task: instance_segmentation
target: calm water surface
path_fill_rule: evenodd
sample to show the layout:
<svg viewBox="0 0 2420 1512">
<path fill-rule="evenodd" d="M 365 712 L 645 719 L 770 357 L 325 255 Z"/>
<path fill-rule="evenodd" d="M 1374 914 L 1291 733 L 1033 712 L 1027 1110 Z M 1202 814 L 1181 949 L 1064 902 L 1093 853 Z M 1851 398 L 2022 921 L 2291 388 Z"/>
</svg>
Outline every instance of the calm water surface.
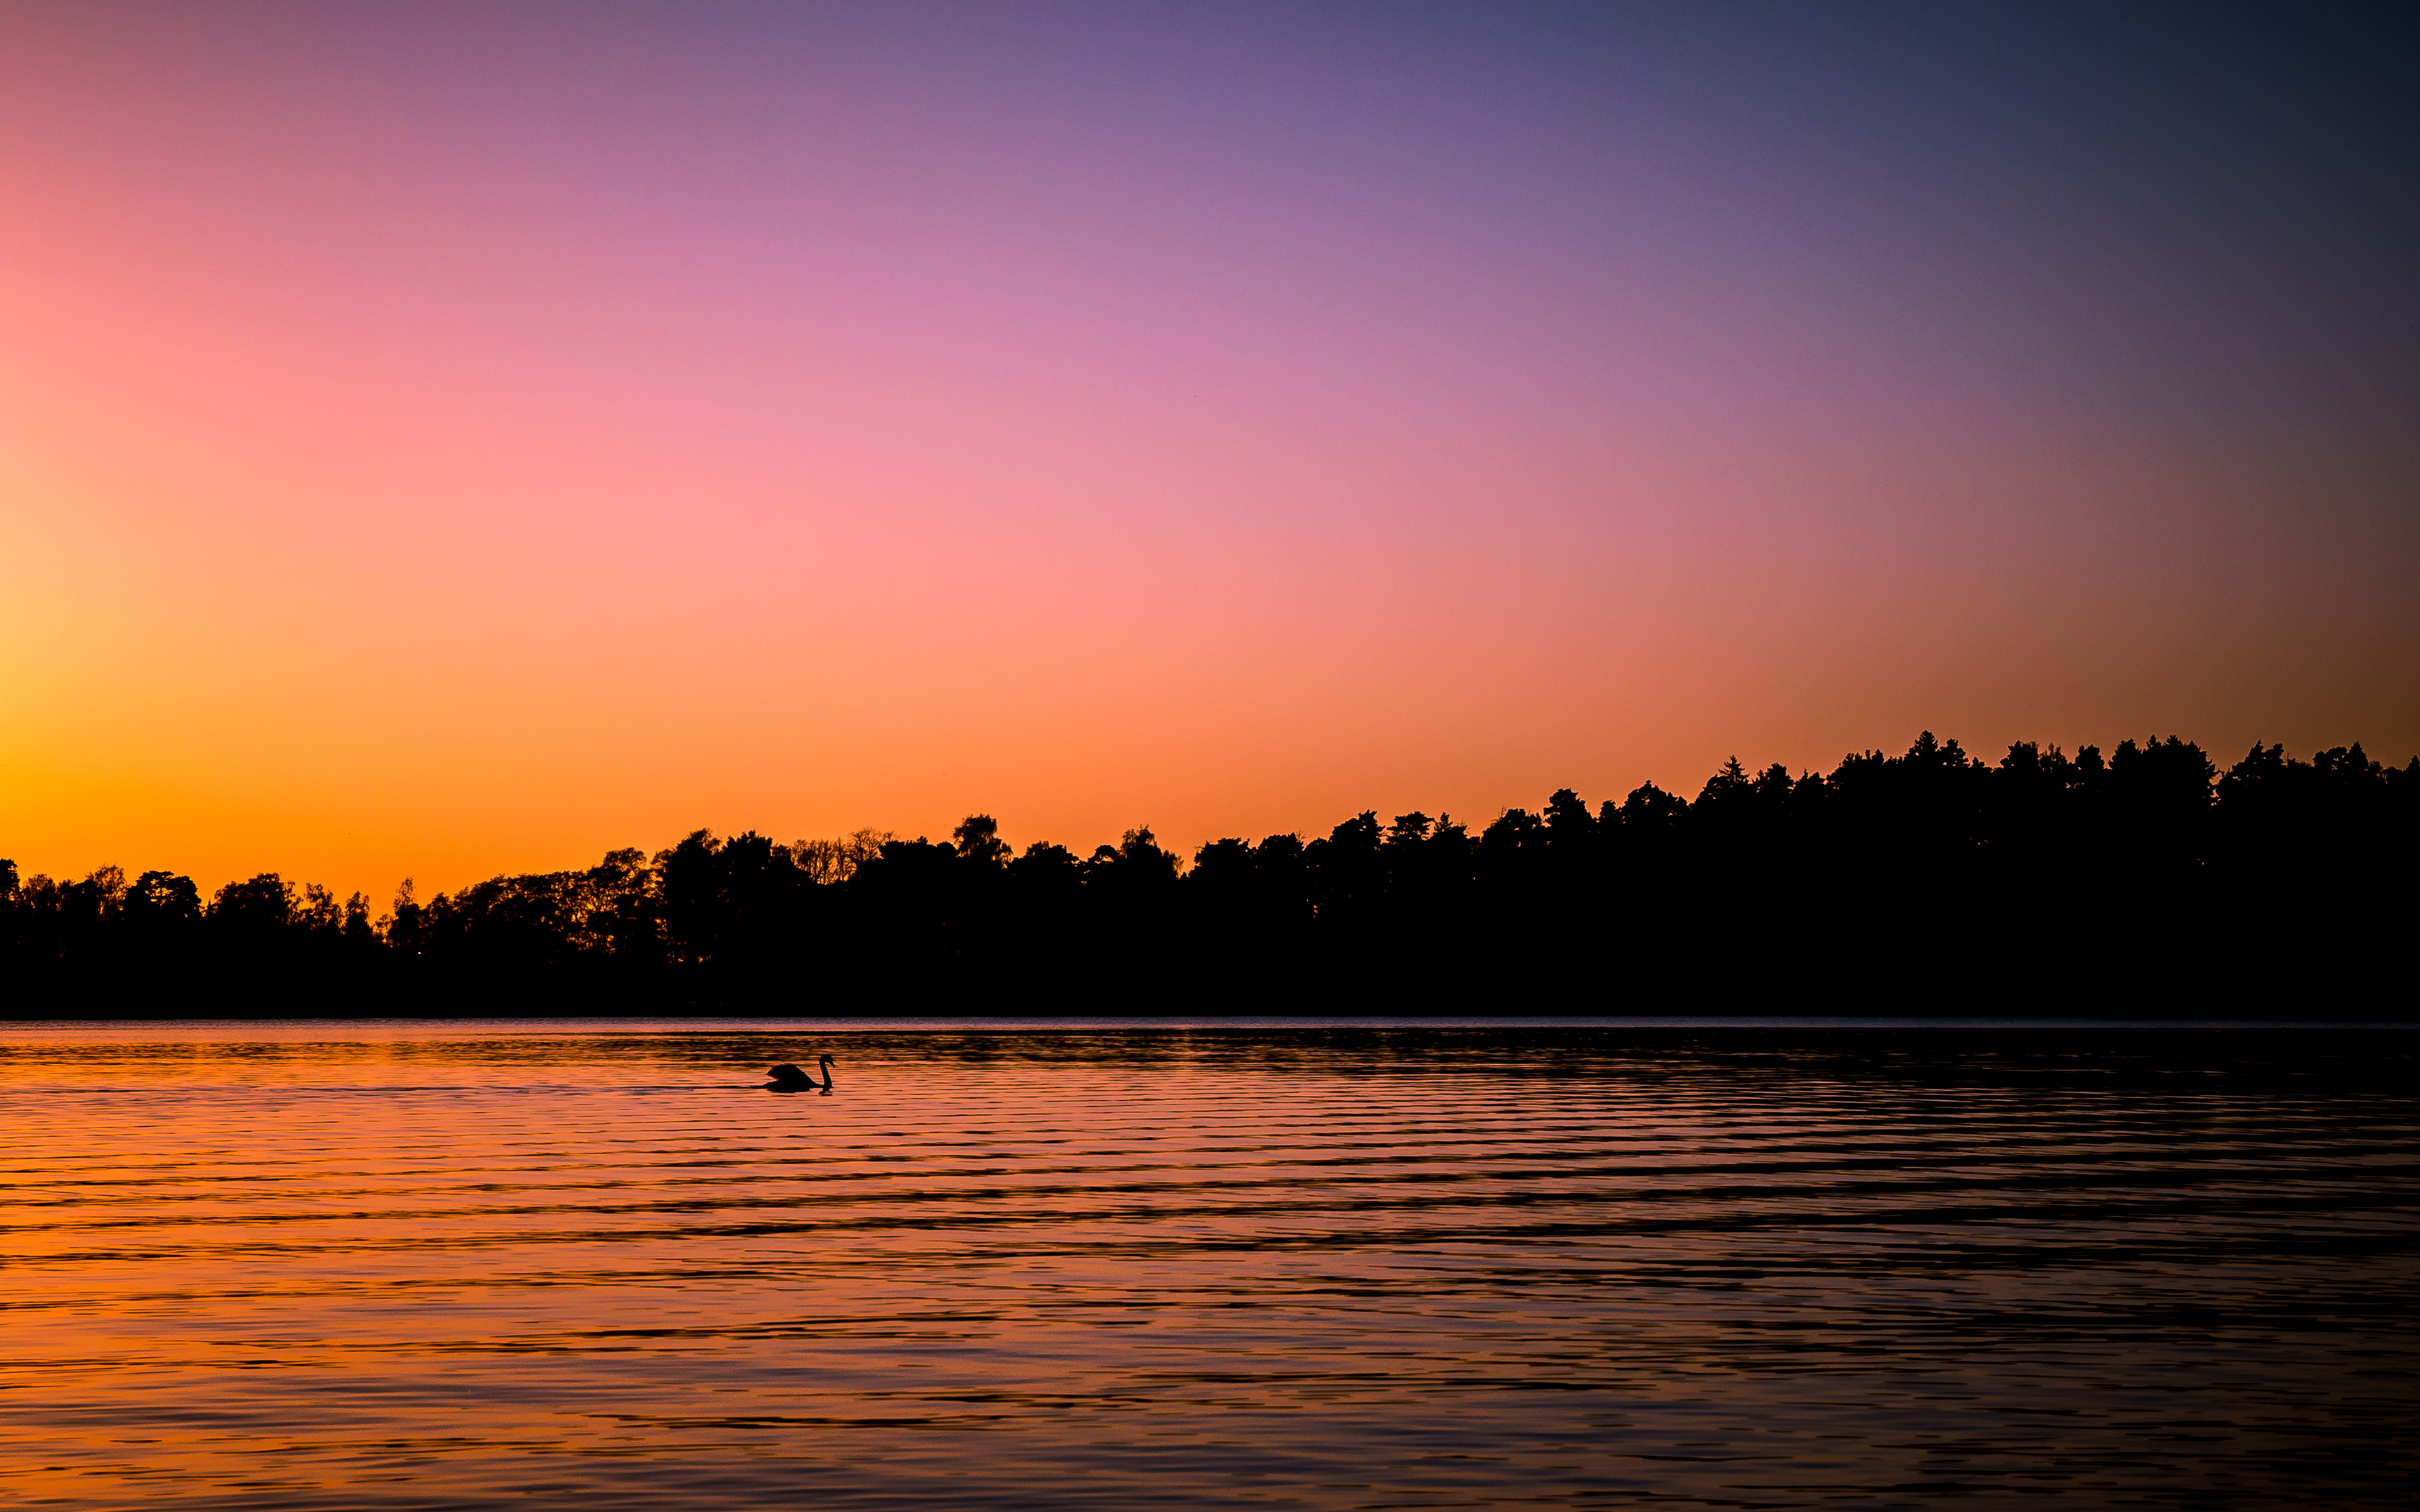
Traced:
<svg viewBox="0 0 2420 1512">
<path fill-rule="evenodd" d="M 2420 1462 L 2420 1109 L 2410 1030 L 1819 1027 L 945 1028 L 469 1024 L 0 1026 L 0 1480 L 13 1504 L 61 1507 L 1380 1507 L 2407 1504 Z M 831 1097 L 755 1091 L 767 1064 L 840 1057 Z"/>
</svg>

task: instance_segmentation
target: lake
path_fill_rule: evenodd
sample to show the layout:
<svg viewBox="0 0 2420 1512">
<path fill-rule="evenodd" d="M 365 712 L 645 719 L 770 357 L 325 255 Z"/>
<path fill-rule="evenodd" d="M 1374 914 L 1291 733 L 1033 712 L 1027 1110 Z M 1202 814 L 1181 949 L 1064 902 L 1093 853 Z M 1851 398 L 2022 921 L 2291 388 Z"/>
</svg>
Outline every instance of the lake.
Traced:
<svg viewBox="0 0 2420 1512">
<path fill-rule="evenodd" d="M 14 1505 L 58 1507 L 1095 1507 L 1807 1506 L 2402 1505 L 2420 1477 L 2420 1034 L 2407 1028 L 1701 1022 L 1119 1025 L 463 1021 L 0 1026 L 0 1476 Z M 757 1090 L 766 1066 L 837 1057 L 831 1096 Z"/>
</svg>

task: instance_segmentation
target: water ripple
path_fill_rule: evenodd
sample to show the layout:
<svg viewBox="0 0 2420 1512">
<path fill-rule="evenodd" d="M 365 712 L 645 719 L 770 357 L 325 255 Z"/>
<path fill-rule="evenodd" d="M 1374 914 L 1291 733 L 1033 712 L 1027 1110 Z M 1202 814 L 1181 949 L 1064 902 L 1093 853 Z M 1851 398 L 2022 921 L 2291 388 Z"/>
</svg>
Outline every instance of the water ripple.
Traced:
<svg viewBox="0 0 2420 1512">
<path fill-rule="evenodd" d="M 1781 1506 L 2398 1504 L 2418 1477 L 2407 1425 L 2420 1406 L 2420 1113 L 2409 1032 L 1626 1026 L 858 1029 L 383 1024 L 0 1029 L 0 1472 L 18 1504 L 69 1508 L 619 1506 L 1094 1507 Z M 763 1066 L 836 1053 L 842 1087 L 829 1098 L 756 1091 Z"/>
</svg>

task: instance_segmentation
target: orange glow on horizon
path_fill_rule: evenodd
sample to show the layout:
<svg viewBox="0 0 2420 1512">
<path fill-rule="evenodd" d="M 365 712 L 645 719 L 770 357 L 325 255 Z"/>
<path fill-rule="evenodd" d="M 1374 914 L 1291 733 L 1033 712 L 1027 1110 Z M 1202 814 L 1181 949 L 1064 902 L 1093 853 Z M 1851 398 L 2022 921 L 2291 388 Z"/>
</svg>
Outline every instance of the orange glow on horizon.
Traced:
<svg viewBox="0 0 2420 1512">
<path fill-rule="evenodd" d="M 2254 740 L 2420 751 L 2420 631 L 2408 441 L 2337 435 L 2337 415 L 2203 393 L 2193 351 L 2117 343 L 2073 289 L 1978 293 L 1991 266 L 1943 231 L 1931 270 L 1863 221 L 1761 190 L 1762 169 L 1617 113 L 1580 128 L 1487 95 L 1466 128 L 1367 132 L 1281 97 L 1303 138 L 1238 135 L 1218 89 L 1170 63 L 1165 100 L 1064 83 L 1039 55 L 985 66 L 976 41 L 927 69 L 882 38 L 798 43 L 795 78 L 737 70 L 709 89 L 613 29 L 527 77 L 467 21 L 385 49 L 371 23 L 127 31 L 62 11 L 0 27 L 0 850 L 28 872 L 166 867 L 210 886 L 266 870 L 384 899 L 407 874 L 427 893 L 500 872 L 564 870 L 704 826 L 796 839 L 869 826 L 939 837 L 968 811 L 1081 850 L 1145 823 L 1171 845 L 1326 827 L 1363 809 L 1486 818 L 1569 785 L 1596 801 L 1650 780 L 1690 794 L 1726 756 L 1813 768 L 1933 729 L 1976 750 L 2177 733 L 2229 762 Z M 1405 101 L 1363 80 L 1373 120 L 1419 122 Z"/>
</svg>

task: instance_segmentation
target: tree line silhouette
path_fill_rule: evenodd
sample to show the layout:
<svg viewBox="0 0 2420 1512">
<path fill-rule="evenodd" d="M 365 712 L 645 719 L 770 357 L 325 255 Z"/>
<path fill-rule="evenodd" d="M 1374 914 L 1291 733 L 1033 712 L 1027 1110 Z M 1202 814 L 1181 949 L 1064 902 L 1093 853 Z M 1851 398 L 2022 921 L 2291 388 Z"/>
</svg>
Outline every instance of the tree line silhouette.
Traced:
<svg viewBox="0 0 2420 1512">
<path fill-rule="evenodd" d="M 2198 746 L 2172 737 L 2077 751 L 2020 742 L 1990 763 L 1925 733 L 1903 754 L 1853 753 L 1828 774 L 1724 764 L 1690 800 L 1650 783 L 1592 809 L 1570 789 L 1473 829 L 1444 815 L 1357 813 L 1317 838 L 1218 839 L 1185 860 L 1141 826 L 1084 856 L 1047 841 L 1012 852 L 990 815 L 970 815 L 945 841 L 870 831 L 791 844 L 697 831 L 655 855 L 617 849 L 587 870 L 497 877 L 421 902 L 408 881 L 387 909 L 268 873 L 203 893 L 186 876 L 104 868 L 77 882 L 24 877 L 0 860 L 0 961 L 20 1017 L 303 1012 L 1455 1011 L 2243 1012 L 2336 1018 L 2409 1014 L 2408 964 L 2420 897 L 2420 759 L 2386 767 L 2352 745 L 2300 760 L 2258 744 L 2222 776 Z"/>
</svg>

